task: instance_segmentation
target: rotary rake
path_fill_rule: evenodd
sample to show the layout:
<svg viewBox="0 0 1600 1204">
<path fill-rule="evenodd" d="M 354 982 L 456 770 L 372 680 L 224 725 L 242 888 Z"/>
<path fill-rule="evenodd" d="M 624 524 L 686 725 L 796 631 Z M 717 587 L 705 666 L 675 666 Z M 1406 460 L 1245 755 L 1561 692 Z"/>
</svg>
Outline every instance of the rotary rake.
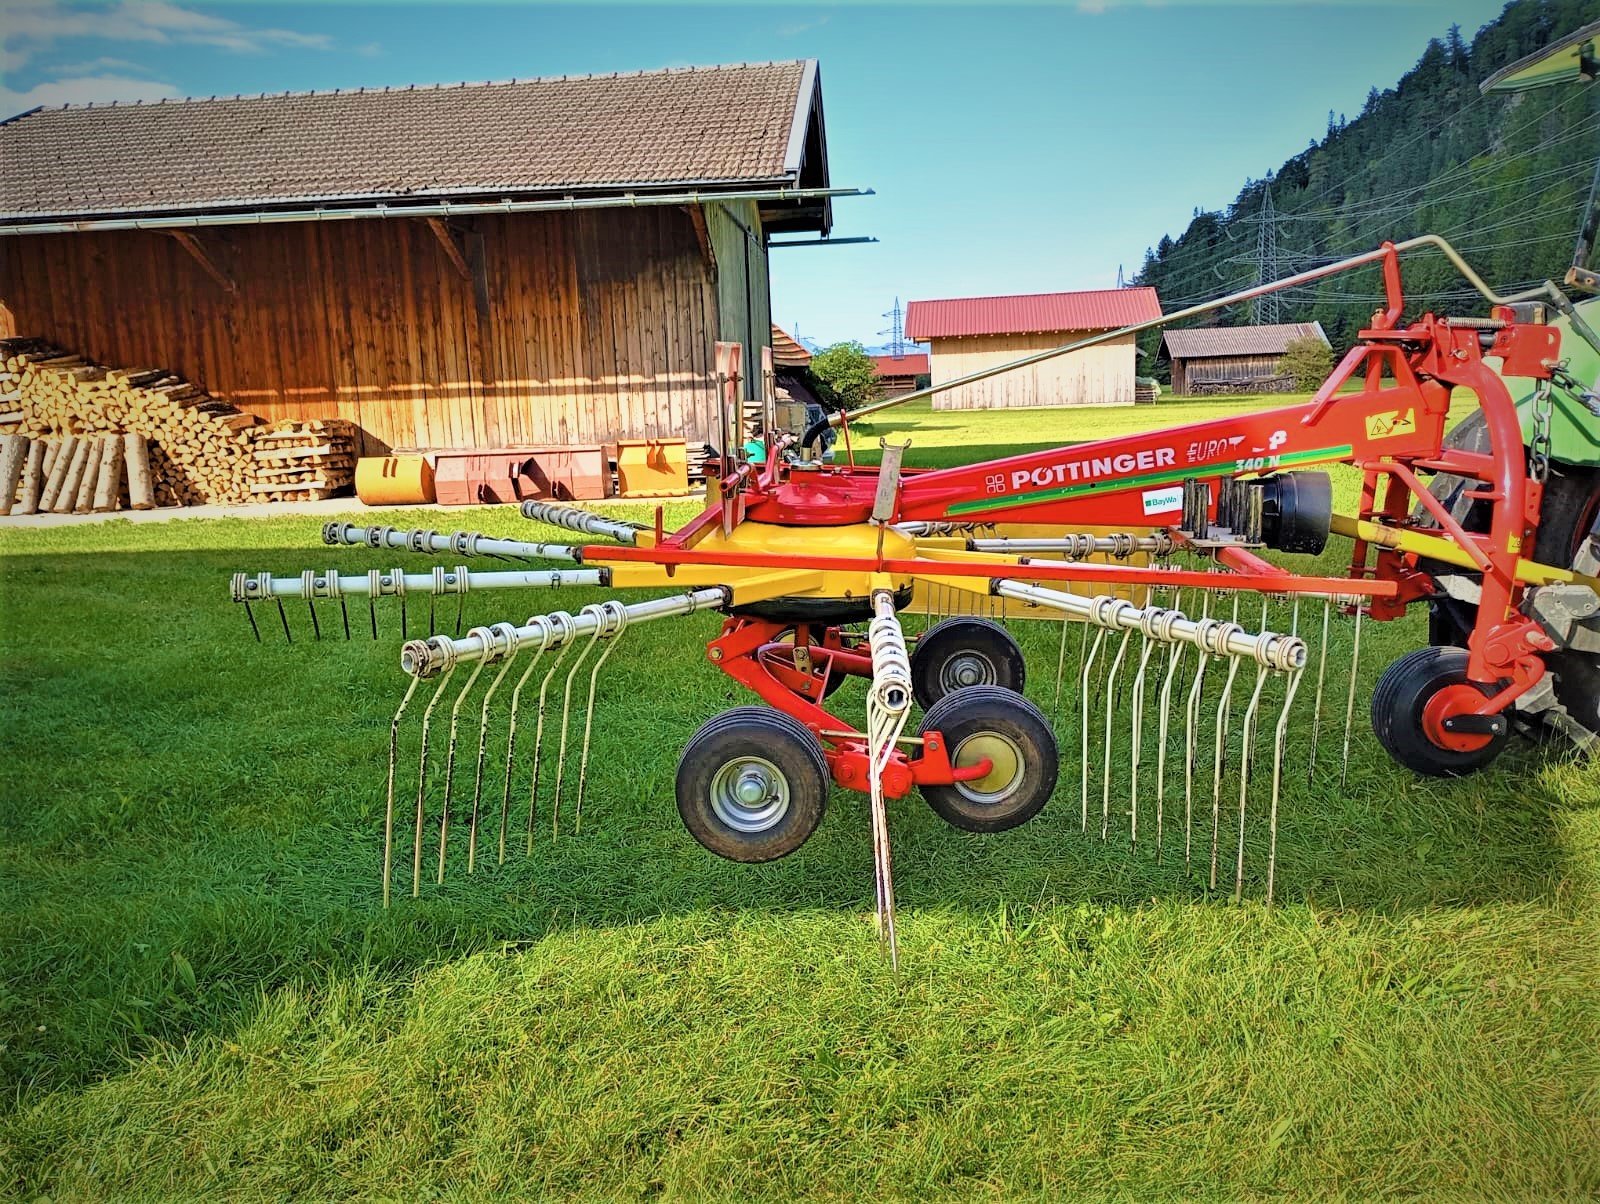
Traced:
<svg viewBox="0 0 1600 1204">
<path fill-rule="evenodd" d="M 408 856 L 412 896 L 452 865 L 532 853 L 538 833 L 581 829 L 602 670 L 633 627 L 710 610 L 724 616 L 706 659 L 765 702 L 717 714 L 690 739 L 676 773 L 677 808 L 690 833 L 710 851 L 740 862 L 769 861 L 797 850 L 820 824 L 832 785 L 868 795 L 880 934 L 895 956 L 888 804 L 918 790 L 941 818 L 965 832 L 999 832 L 1031 820 L 1053 796 L 1072 800 L 1082 832 L 1180 860 L 1212 890 L 1245 891 L 1248 848 L 1265 846 L 1265 899 L 1274 897 L 1280 805 L 1291 768 L 1315 781 L 1329 726 L 1340 723 L 1340 780 L 1352 743 L 1363 626 L 1449 599 L 1464 626 L 1386 668 L 1371 705 L 1376 736 L 1395 760 L 1421 774 L 1460 775 L 1490 762 L 1506 743 L 1513 706 L 1561 714 L 1580 739 L 1591 735 L 1596 661 L 1595 497 L 1562 564 L 1534 561 L 1549 455 L 1524 448 L 1517 409 L 1500 375 L 1531 378 L 1546 405 L 1552 383 L 1598 414 L 1592 391 L 1566 377 L 1548 302 L 1587 340 L 1594 336 L 1558 289 L 1499 298 L 1442 241 L 1428 236 L 1020 361 L 1022 365 L 1363 265 L 1381 266 L 1388 303 L 1316 396 L 1302 405 L 932 472 L 901 468 L 905 446 L 886 444 L 874 469 L 794 459 L 794 439 L 763 423 L 764 460 L 719 456 L 704 511 L 676 530 L 541 502 L 523 503 L 522 514 L 592 541 L 575 545 L 331 523 L 328 544 L 452 556 L 455 568 L 234 576 L 233 592 L 260 637 L 257 607 L 307 607 L 318 638 L 331 605 L 350 634 L 349 600 L 364 597 L 375 637 L 378 599 L 428 600 L 429 634 L 404 641 L 400 666 L 410 681 L 390 728 L 382 890 L 386 906 Z M 1403 318 L 1400 254 L 1427 246 L 1443 250 L 1494 306 L 1488 319 Z M 672 592 L 640 602 L 609 601 L 461 630 L 468 591 L 577 587 Z M 1055 620 L 1054 686 L 1024 697 L 1028 666 L 1008 621 Z M 1461 386 L 1477 394 L 1486 439 L 1467 451 L 1444 437 L 1452 390 Z M 1334 532 L 1354 542 L 1342 574 L 1297 573 L 1260 555 L 1318 556 Z M 1326 463 L 1354 464 L 1363 482 L 1354 513 L 1336 514 Z M 736 354 L 722 371 L 725 448 L 741 405 Z M 830 710 L 829 697 L 853 677 L 867 681 L 865 704 L 851 719 Z M 1439 496 L 1446 481 L 1462 482 L 1471 513 Z M 455 608 L 451 632 L 437 630 L 439 602 Z M 909 612 L 927 617 L 917 635 L 901 624 Z M 489 557 L 514 563 L 480 571 L 468 563 Z M 1289 756 L 1296 723 L 1310 738 Z"/>
</svg>

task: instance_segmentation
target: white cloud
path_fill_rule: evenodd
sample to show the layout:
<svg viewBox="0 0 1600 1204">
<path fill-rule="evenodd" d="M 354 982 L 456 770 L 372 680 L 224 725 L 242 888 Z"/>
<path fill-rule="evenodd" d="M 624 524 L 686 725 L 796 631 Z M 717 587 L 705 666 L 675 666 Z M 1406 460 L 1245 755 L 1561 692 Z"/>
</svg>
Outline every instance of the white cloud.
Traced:
<svg viewBox="0 0 1600 1204">
<path fill-rule="evenodd" d="M 157 100 L 179 96 L 179 90 L 172 85 L 161 81 L 110 75 L 101 75 L 57 79 L 39 84 L 24 91 L 17 91 L 0 86 L 0 120 L 42 105 L 51 106 L 65 104 L 107 103 L 115 101 Z"/>
<path fill-rule="evenodd" d="M 60 64 L 52 64 L 49 69 L 50 74 L 65 77 L 78 77 L 89 76 L 101 73 L 131 72 L 145 74 L 151 74 L 151 69 L 130 60 L 121 58 L 102 56 L 90 60 Z"/>
<path fill-rule="evenodd" d="M 57 0 L 0 0 L 0 70 L 14 71 L 40 51 L 60 41 L 87 37 L 126 42 L 207 46 L 238 53 L 254 53 L 276 48 L 329 49 L 333 42 L 328 36 L 275 28 L 253 28 L 224 17 L 160 0 L 125 0 L 111 8 L 87 8 Z"/>
</svg>

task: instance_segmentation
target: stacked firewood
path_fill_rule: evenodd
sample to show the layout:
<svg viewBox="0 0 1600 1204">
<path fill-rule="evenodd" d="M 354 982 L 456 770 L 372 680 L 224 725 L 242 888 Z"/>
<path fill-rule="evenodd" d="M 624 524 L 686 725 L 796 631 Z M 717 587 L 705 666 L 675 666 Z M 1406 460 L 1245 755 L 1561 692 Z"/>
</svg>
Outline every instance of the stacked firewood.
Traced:
<svg viewBox="0 0 1600 1204">
<path fill-rule="evenodd" d="M 252 458 L 255 463 L 255 479 L 250 491 L 258 501 L 321 500 L 353 485 L 356 456 L 356 429 L 352 423 L 338 419 L 310 420 L 285 420 L 252 432 Z"/>
<path fill-rule="evenodd" d="M 0 369 L 16 383 L 2 412 L 13 416 L 9 431 L 34 439 L 101 439 L 108 435 L 136 434 L 148 442 L 151 477 L 157 506 L 249 501 L 254 477 L 249 431 L 261 420 L 207 394 L 203 389 L 161 369 L 110 369 L 33 340 L 0 340 Z"/>
</svg>

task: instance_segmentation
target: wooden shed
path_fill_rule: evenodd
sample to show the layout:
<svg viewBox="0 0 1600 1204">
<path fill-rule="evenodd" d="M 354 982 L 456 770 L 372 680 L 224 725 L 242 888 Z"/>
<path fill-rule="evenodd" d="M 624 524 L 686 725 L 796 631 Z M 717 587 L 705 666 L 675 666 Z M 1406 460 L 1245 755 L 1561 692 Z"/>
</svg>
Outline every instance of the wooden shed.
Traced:
<svg viewBox="0 0 1600 1204">
<path fill-rule="evenodd" d="M 871 356 L 879 397 L 890 398 L 910 393 L 917 388 L 919 379 L 930 375 L 929 353 L 919 350 L 903 350 L 898 353 L 875 354 Z"/>
<path fill-rule="evenodd" d="M 214 98 L 127 105 L 40 108 L 0 123 L 0 335 L 37 335 L 111 366 L 165 367 L 265 419 L 343 417 L 358 424 L 365 454 L 401 447 L 488 447 L 680 436 L 702 441 L 716 429 L 713 342 L 742 341 L 752 365 L 771 336 L 767 251 L 775 234 L 829 231 L 829 180 L 818 64 L 799 61 L 449 86 Z"/>
<path fill-rule="evenodd" d="M 1179 395 L 1292 391 L 1293 379 L 1280 372 L 1278 364 L 1291 341 L 1309 336 L 1329 343 L 1319 322 L 1169 330 L 1163 336 L 1160 355 L 1170 359 L 1173 392 Z"/>
<path fill-rule="evenodd" d="M 1157 292 L 1148 286 L 1120 289 L 919 301 L 909 302 L 905 325 L 906 337 L 930 344 L 928 372 L 936 385 L 1098 333 L 1160 316 Z M 1044 406 L 1134 405 L 1137 350 L 1132 335 L 933 396 L 934 409 L 987 409 Z"/>
</svg>

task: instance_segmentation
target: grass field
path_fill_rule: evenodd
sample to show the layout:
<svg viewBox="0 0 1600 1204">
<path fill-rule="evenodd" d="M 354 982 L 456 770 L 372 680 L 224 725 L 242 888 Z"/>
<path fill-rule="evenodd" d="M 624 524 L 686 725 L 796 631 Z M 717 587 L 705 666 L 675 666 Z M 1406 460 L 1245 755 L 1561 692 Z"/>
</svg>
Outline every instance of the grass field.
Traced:
<svg viewBox="0 0 1600 1204">
<path fill-rule="evenodd" d="M 743 698 L 699 653 L 712 616 L 630 631 L 604 682 L 584 830 L 440 887 L 380 910 L 383 750 L 401 686 L 392 609 L 384 641 L 310 643 L 302 612 L 294 645 L 255 643 L 225 591 L 232 570 L 363 569 L 410 558 L 322 548 L 316 520 L 289 518 L 0 531 L 0 1086 L 0 1194 L 26 1199 L 594 1196 L 1239 1198 L 1271 1195 L 1589 1198 L 1600 1191 L 1600 789 L 1595 770 L 1525 743 L 1469 781 L 1417 781 L 1385 761 L 1360 715 L 1347 780 L 1340 786 L 1334 721 L 1308 782 L 1304 731 L 1294 739 L 1274 906 L 1262 906 L 1257 855 L 1242 906 L 1208 894 L 1178 859 L 1081 834 L 1073 754 L 1054 803 L 1027 828 L 992 838 L 955 833 L 913 797 L 893 809 L 903 966 L 896 982 L 876 953 L 865 806 L 841 792 L 820 832 L 793 858 L 750 868 L 712 858 L 681 829 L 671 798 L 677 754 L 698 723 Z M 1075 437 L 1222 412 L 1215 402 L 1067 416 L 1019 412 L 983 428 L 940 413 L 913 415 L 914 464 Z M 1362 702 L 1382 665 L 1425 638 L 1415 620 L 1369 629 L 1359 672 Z M 384 514 L 386 523 L 538 532 L 508 510 Z M 468 624 L 593 600 L 572 594 L 468 599 Z M 1052 707 L 1055 631 L 1018 623 L 1034 671 L 1029 693 Z M 1334 678 L 1351 663 L 1341 632 Z"/>
</svg>

